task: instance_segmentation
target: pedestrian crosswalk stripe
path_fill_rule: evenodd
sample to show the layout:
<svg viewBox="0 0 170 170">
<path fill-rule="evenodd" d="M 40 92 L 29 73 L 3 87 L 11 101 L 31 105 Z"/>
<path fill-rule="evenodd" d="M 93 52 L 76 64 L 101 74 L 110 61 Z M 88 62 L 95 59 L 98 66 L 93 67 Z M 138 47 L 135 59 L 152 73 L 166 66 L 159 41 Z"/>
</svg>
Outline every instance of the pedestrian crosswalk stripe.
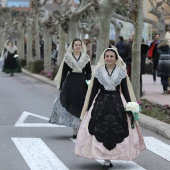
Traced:
<svg viewBox="0 0 170 170">
<path fill-rule="evenodd" d="M 14 127 L 65 127 L 67 126 L 63 126 L 47 123 L 49 122 L 45 123 L 25 123 L 25 119 L 26 120 L 28 116 L 32 116 L 40 119 L 47 120 L 48 122 L 49 118 L 35 114 L 28 112 L 24 111 L 15 124 Z"/>
<path fill-rule="evenodd" d="M 117 160 L 119 161 L 112 160 L 111 162 L 113 163 L 113 169 L 116 170 L 126 170 L 124 169 L 129 170 L 147 170 L 145 169 L 136 163 L 132 161 L 121 161 Z M 104 160 L 95 160 L 98 162 L 102 165 L 104 164 Z M 72 138 L 70 138 L 75 144 L 76 140 Z"/>
<path fill-rule="evenodd" d="M 153 137 L 144 137 L 144 139 L 146 146 L 147 149 L 161 157 L 169 161 L 170 161 L 170 146 L 167 144 L 166 144 L 163 142 Z"/>
<path fill-rule="evenodd" d="M 12 140 L 23 157 L 31 170 L 69 170 L 59 159 L 47 146 L 40 138 L 12 138 Z"/>
</svg>

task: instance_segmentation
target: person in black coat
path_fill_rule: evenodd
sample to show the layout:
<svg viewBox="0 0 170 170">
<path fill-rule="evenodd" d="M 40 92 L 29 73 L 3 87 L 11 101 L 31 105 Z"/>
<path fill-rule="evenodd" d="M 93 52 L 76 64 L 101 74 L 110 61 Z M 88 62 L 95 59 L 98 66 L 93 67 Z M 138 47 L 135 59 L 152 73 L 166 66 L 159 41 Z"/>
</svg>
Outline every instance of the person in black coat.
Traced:
<svg viewBox="0 0 170 170">
<path fill-rule="evenodd" d="M 158 46 L 159 57 L 158 68 L 157 76 L 160 77 L 161 77 L 161 81 L 163 88 L 163 94 L 166 94 L 167 93 L 167 89 L 169 85 L 168 78 L 169 76 L 170 78 L 170 48 L 168 44 L 168 41 L 165 37 Z"/>
<path fill-rule="evenodd" d="M 142 96 L 142 74 L 145 74 L 145 67 L 146 55 L 149 49 L 149 46 L 148 45 L 144 43 L 144 39 L 142 39 L 141 50 L 141 67 L 140 82 L 140 96 Z"/>
<path fill-rule="evenodd" d="M 127 50 L 127 45 L 124 41 L 123 37 L 121 36 L 119 36 L 119 42 L 115 43 L 117 44 L 115 45 L 118 51 L 118 52 L 125 63 L 126 63 L 127 53 L 126 54 Z"/>
</svg>

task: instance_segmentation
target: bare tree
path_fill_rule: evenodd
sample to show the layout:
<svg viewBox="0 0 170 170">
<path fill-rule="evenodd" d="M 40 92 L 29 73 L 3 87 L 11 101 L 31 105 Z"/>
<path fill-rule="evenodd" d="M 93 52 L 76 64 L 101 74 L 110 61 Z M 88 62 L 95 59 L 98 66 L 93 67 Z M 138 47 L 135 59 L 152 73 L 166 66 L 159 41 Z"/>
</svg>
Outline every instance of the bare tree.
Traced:
<svg viewBox="0 0 170 170">
<path fill-rule="evenodd" d="M 140 98 L 140 71 L 141 53 L 141 45 L 142 39 L 143 21 L 143 2 L 140 0 L 131 0 L 131 3 L 129 7 L 129 12 L 130 17 L 133 21 L 134 25 L 134 39 L 132 49 L 132 72 L 131 79 L 133 87 L 137 100 L 141 99 Z"/>
<path fill-rule="evenodd" d="M 59 30 L 59 45 L 58 43 L 59 47 L 58 50 L 57 65 L 59 67 L 64 57 L 65 51 L 66 39 L 66 35 L 63 29 L 60 27 Z"/>
<path fill-rule="evenodd" d="M 118 39 L 118 38 L 120 34 L 121 28 L 123 28 L 123 24 L 121 22 L 117 22 L 117 19 L 112 17 L 111 22 L 114 26 L 115 30 L 115 37 L 116 35 L 115 40 L 117 43 Z"/>
<path fill-rule="evenodd" d="M 33 32 L 33 19 L 32 19 L 28 17 L 27 19 L 26 26 L 26 44 L 27 58 L 26 57 L 27 61 L 27 68 L 29 65 L 30 61 L 33 61 L 32 47 L 33 37 L 32 30 Z"/>
<path fill-rule="evenodd" d="M 100 57 L 102 53 L 109 45 L 109 38 L 110 26 L 111 20 L 113 13 L 115 10 L 119 2 L 118 0 L 110 1 L 112 0 L 96 0 L 95 3 L 95 9 L 97 16 L 97 26 L 99 31 L 97 39 L 97 47 L 96 62 L 95 60 L 96 64 L 100 58 Z"/>
<path fill-rule="evenodd" d="M 35 47 L 36 59 L 40 59 L 41 57 L 40 58 L 40 54 L 39 41 L 40 43 L 39 34 L 40 36 L 39 31 L 39 26 L 38 15 L 41 10 L 41 8 L 45 5 L 48 0 L 43 0 L 43 2 L 40 0 L 31 0 L 31 3 L 33 16 L 34 21 L 33 19 L 34 36 L 33 39 L 34 37 Z"/>
<path fill-rule="evenodd" d="M 68 42 L 69 44 L 74 38 L 78 37 L 78 23 L 80 15 L 91 7 L 93 6 L 93 0 L 92 1 L 86 0 L 82 0 L 80 5 L 76 5 L 75 3 L 70 3 L 70 1 L 61 1 L 60 6 L 61 6 L 60 13 L 60 24 L 63 29 L 68 35 L 67 34 Z"/>
<path fill-rule="evenodd" d="M 165 35 L 165 29 L 166 25 L 165 20 L 165 16 L 166 14 L 170 15 L 169 11 L 167 11 L 164 7 L 164 5 L 166 5 L 170 7 L 170 2 L 169 0 L 165 0 L 159 1 L 161 0 L 157 1 L 159 0 L 149 0 L 150 4 L 151 4 L 151 8 L 149 9 L 149 13 L 150 13 L 156 16 L 158 20 L 158 22 L 156 22 L 156 28 L 158 33 L 160 33 L 160 37 L 163 38 Z"/>
<path fill-rule="evenodd" d="M 26 44 L 25 40 L 26 24 L 26 15 L 29 13 L 25 12 L 21 12 L 21 14 L 20 12 L 17 18 L 17 23 L 16 21 L 17 25 L 17 29 L 19 34 L 18 37 L 17 44 L 19 57 L 22 59 L 25 58 L 25 42 Z"/>
</svg>

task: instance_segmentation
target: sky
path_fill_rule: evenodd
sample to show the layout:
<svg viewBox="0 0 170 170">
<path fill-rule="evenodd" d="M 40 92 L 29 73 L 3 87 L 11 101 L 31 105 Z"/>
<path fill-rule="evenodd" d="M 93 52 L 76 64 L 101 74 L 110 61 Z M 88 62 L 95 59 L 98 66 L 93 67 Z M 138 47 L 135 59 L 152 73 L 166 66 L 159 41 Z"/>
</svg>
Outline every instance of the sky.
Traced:
<svg viewBox="0 0 170 170">
<path fill-rule="evenodd" d="M 16 7 L 20 6 L 24 6 L 28 7 L 29 5 L 29 1 L 31 0 L 7 0 L 7 6 L 9 7 L 14 6 L 18 6 Z M 79 3 L 79 0 L 75 0 L 76 3 Z"/>
<path fill-rule="evenodd" d="M 26 7 L 24 6 L 28 7 L 29 5 L 29 1 L 31 0 L 7 0 L 7 6 L 9 7 L 14 6 L 18 7 L 19 6 L 23 6 Z"/>
</svg>

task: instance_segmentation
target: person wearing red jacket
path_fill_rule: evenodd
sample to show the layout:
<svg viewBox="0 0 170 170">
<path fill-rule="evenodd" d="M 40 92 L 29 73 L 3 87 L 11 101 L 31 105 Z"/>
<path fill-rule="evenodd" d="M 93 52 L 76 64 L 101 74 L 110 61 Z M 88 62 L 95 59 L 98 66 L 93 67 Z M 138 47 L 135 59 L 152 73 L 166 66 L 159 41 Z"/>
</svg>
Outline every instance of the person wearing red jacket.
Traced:
<svg viewBox="0 0 170 170">
<path fill-rule="evenodd" d="M 160 42 L 160 34 L 158 33 L 155 34 L 155 39 L 150 45 L 148 54 L 151 53 L 150 51 L 152 48 L 152 55 L 148 56 L 148 58 L 152 60 L 153 64 L 153 69 L 152 67 L 153 71 L 152 74 L 153 72 L 153 84 L 156 84 L 156 74 L 157 70 L 158 60 L 159 56 L 158 49 L 157 47 Z M 153 47 L 154 44 L 154 49 Z"/>
</svg>

